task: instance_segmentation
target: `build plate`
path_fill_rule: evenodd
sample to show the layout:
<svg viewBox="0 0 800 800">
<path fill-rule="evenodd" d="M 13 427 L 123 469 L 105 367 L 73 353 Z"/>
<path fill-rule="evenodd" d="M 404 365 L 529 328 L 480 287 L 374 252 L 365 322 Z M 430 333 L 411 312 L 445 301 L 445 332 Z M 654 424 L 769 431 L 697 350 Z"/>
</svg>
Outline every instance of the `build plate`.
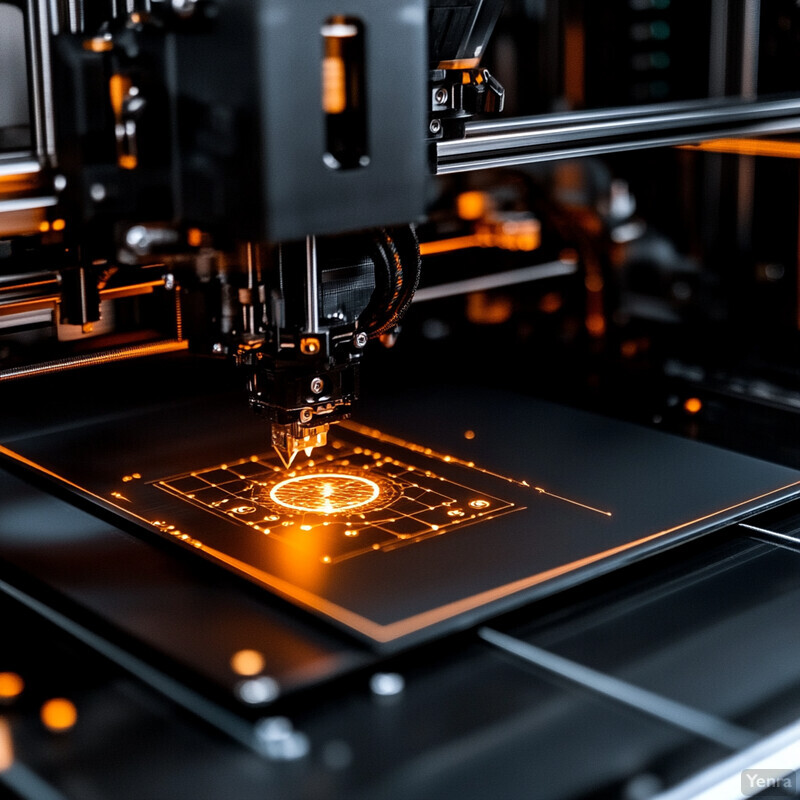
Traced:
<svg viewBox="0 0 800 800">
<path fill-rule="evenodd" d="M 249 414 L 239 394 L 192 400 L 62 427 L 59 432 L 15 437 L 1 448 L 4 457 L 68 488 L 75 498 L 112 512 L 145 535 L 162 537 L 235 573 L 381 647 L 391 648 L 470 624 L 720 526 L 799 494 L 800 475 L 792 470 L 631 425 L 511 394 L 446 391 L 376 400 L 353 422 L 333 428 L 328 447 L 301 458 L 288 473 L 268 447 L 264 422 Z"/>
</svg>

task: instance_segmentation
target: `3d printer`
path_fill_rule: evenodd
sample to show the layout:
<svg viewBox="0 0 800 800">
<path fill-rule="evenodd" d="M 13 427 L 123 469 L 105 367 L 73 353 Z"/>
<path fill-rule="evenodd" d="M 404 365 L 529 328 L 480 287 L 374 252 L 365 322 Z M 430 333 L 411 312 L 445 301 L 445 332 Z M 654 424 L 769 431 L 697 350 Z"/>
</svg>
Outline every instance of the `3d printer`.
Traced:
<svg viewBox="0 0 800 800">
<path fill-rule="evenodd" d="M 690 691 L 679 705 L 662 702 L 684 678 L 638 695 L 596 679 L 607 663 L 583 672 L 541 653 L 554 641 L 600 642 L 608 620 L 586 622 L 586 602 L 631 621 L 674 593 L 715 622 L 718 609 L 697 586 L 712 585 L 721 597 L 753 570 L 780 572 L 789 594 L 798 575 L 767 546 L 799 548 L 793 513 L 800 456 L 794 432 L 797 322 L 797 143 L 800 109 L 795 79 L 800 15 L 794 3 L 623 1 L 603 5 L 575 0 L 350 0 L 109 0 L 105 3 L 0 1 L 0 386 L 5 399 L 0 454 L 11 473 L 1 486 L 0 583 L 21 652 L 27 626 L 49 625 L 74 637 L 101 657 L 183 706 L 268 763 L 269 780 L 289 797 L 470 796 L 499 778 L 509 797 L 521 792 L 519 746 L 547 753 L 598 719 L 619 735 L 619 745 L 576 741 L 572 772 L 542 778 L 541 797 L 652 796 L 720 761 L 730 774 L 745 768 L 760 731 L 777 729 L 734 683 L 710 710 Z M 474 650 L 472 631 L 481 641 L 654 718 L 663 729 L 641 729 L 538 687 Z M 352 687 L 366 669 L 379 704 L 402 695 L 405 670 L 414 704 L 428 705 L 450 685 L 444 722 L 421 735 L 411 706 L 377 721 Z M 0 779 L 20 797 L 60 791 L 8 762 L 12 730 L 0 715 Z M 418 755 L 413 744 L 441 757 L 459 738 L 457 708 L 471 695 L 492 732 L 470 717 L 474 760 Z M 258 765 L 251 783 L 210 746 L 218 780 L 258 794 L 266 779 Z M 682 434 L 675 439 L 530 399 L 531 394 Z M 532 710 L 518 720 L 494 692 L 511 684 Z M 180 785 L 190 761 L 183 751 L 157 768 Z M 61 512 L 74 580 L 49 528 Z M 704 439 L 781 465 L 697 447 L 685 438 Z M 518 646 L 541 618 L 539 648 Z M 344 719 L 361 738 L 345 744 L 337 725 Z M 288 773 L 312 749 L 306 777 Z M 764 588 L 763 607 L 787 600 Z M 373 743 L 385 768 L 369 772 Z M 560 653 L 577 661 L 589 643 Z M 162 554 L 163 539 L 184 549 Z"/>
</svg>

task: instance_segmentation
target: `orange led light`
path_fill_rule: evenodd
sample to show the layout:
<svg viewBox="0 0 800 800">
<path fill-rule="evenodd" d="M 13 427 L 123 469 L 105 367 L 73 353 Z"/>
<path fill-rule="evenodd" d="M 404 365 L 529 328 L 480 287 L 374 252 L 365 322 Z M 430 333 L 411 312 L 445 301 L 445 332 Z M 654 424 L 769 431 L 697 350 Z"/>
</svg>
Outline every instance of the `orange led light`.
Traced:
<svg viewBox="0 0 800 800">
<path fill-rule="evenodd" d="M 301 352 L 306 355 L 312 355 L 318 353 L 320 350 L 320 342 L 318 338 L 314 337 L 305 337 L 301 339 L 300 346 Z"/>
<path fill-rule="evenodd" d="M 52 222 L 52 230 L 56 231 L 60 231 L 65 230 L 66 224 L 64 219 L 59 218 Z"/>
<path fill-rule="evenodd" d="M 77 721 L 77 710 L 74 704 L 69 700 L 62 698 L 55 698 L 46 702 L 42 707 L 40 713 L 41 720 L 45 727 L 52 732 L 58 733 L 67 731 L 74 727 Z"/>
<path fill-rule="evenodd" d="M 467 220 L 478 220 L 483 216 L 487 208 L 488 198 L 484 192 L 478 191 L 467 191 L 458 195 L 456 203 L 458 216 L 462 219 Z"/>
<path fill-rule="evenodd" d="M 88 39 L 83 42 L 83 48 L 90 52 L 99 53 L 110 52 L 114 47 L 112 39 L 98 36 L 97 36 L 92 38 Z"/>
<path fill-rule="evenodd" d="M 190 228 L 187 232 L 187 242 L 189 246 L 194 247 L 199 247 L 202 243 L 203 235 L 201 230 L 197 228 Z"/>
<path fill-rule="evenodd" d="M 9 700 L 15 698 L 21 694 L 24 689 L 24 681 L 17 673 L 11 672 L 2 672 L 0 675 L 0 700 Z"/>
<path fill-rule="evenodd" d="M 703 406 L 702 402 L 699 398 L 693 397 L 686 400 L 684 404 L 684 409 L 687 413 L 692 415 L 696 414 L 701 411 Z"/>
<path fill-rule="evenodd" d="M 49 221 L 45 220 L 44 219 L 41 223 L 40 221 L 38 228 L 40 232 L 45 233 L 49 231 L 50 229 L 50 225 Z"/>
<path fill-rule="evenodd" d="M 586 327 L 590 334 L 594 336 L 601 336 L 605 333 L 606 325 L 604 317 L 598 313 L 594 313 L 587 316 L 586 321 Z"/>
<path fill-rule="evenodd" d="M 475 432 L 472 430 L 466 430 L 464 433 L 464 438 L 468 440 L 471 440 L 475 439 Z"/>
<path fill-rule="evenodd" d="M 257 650 L 249 649 L 244 649 L 234 653 L 230 660 L 231 669 L 237 674 L 244 676 L 253 676 L 257 675 L 263 671 L 265 666 L 265 660 L 263 654 Z"/>
</svg>

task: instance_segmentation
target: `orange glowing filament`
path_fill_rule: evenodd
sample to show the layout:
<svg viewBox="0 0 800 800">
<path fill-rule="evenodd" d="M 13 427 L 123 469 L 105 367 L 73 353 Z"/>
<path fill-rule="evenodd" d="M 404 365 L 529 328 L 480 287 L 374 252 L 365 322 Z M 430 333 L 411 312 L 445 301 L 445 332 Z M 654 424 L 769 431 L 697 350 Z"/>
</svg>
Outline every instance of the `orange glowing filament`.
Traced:
<svg viewBox="0 0 800 800">
<path fill-rule="evenodd" d="M 343 513 L 372 503 L 379 497 L 380 489 L 376 482 L 360 476 L 344 473 L 326 473 L 305 475 L 289 478 L 275 485 L 269 492 L 270 499 L 278 505 L 297 511 L 327 514 Z"/>
</svg>

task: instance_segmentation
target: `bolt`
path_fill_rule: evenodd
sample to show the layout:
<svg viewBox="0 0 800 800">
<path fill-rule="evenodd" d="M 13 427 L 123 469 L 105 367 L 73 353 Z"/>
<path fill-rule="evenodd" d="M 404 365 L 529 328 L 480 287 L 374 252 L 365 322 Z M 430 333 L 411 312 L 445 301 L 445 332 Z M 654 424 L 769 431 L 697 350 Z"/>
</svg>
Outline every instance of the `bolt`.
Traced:
<svg viewBox="0 0 800 800">
<path fill-rule="evenodd" d="M 318 377 L 314 377 L 311 381 L 310 386 L 311 392 L 316 395 L 320 394 L 323 390 L 324 385 L 322 379 Z"/>
<path fill-rule="evenodd" d="M 135 225 L 126 231 L 125 240 L 127 245 L 132 248 L 137 250 L 146 248 L 149 244 L 148 232 L 147 228 L 141 225 Z"/>
<path fill-rule="evenodd" d="M 172 7 L 176 14 L 182 17 L 189 17 L 194 13 L 197 0 L 172 0 Z"/>
<path fill-rule="evenodd" d="M 366 333 L 362 331 L 357 333 L 354 337 L 354 344 L 356 348 L 362 349 L 367 345 L 368 341 L 368 337 Z"/>
<path fill-rule="evenodd" d="M 433 134 L 437 134 L 441 131 L 442 127 L 441 121 L 438 119 L 431 119 L 429 126 L 429 131 Z"/>
<path fill-rule="evenodd" d="M 260 720 L 255 727 L 256 740 L 265 754 L 270 758 L 279 761 L 287 761 L 300 759 L 307 755 L 310 749 L 310 743 L 308 737 L 304 734 L 295 730 L 291 721 L 285 717 L 271 717 Z"/>
<path fill-rule="evenodd" d="M 224 347 L 222 343 L 217 342 L 212 345 L 212 352 L 216 354 L 222 354 L 224 351 Z"/>
<path fill-rule="evenodd" d="M 237 694 L 242 701 L 250 705 L 264 705 L 270 703 L 278 697 L 280 690 L 278 683 L 272 678 L 268 676 L 261 676 L 242 681 L 236 688 Z"/>
<path fill-rule="evenodd" d="M 105 199 L 107 194 L 105 186 L 99 183 L 93 183 L 90 188 L 90 195 L 91 199 L 95 202 L 101 202 Z"/>
<path fill-rule="evenodd" d="M 436 90 L 434 97 L 436 103 L 441 105 L 447 102 L 448 98 L 448 93 L 446 89 L 441 87 Z"/>
<path fill-rule="evenodd" d="M 164 284 L 165 288 L 169 291 L 174 290 L 175 286 L 176 286 L 175 277 L 172 273 L 166 273 L 164 276 Z"/>
<path fill-rule="evenodd" d="M 405 689 L 405 682 L 403 676 L 397 673 L 375 673 L 370 680 L 370 690 L 376 695 L 386 697 L 400 694 Z"/>
<path fill-rule="evenodd" d="M 299 414 L 299 418 L 302 423 L 306 423 L 310 422 L 313 416 L 313 412 L 311 408 L 306 407 L 300 410 Z"/>
</svg>

